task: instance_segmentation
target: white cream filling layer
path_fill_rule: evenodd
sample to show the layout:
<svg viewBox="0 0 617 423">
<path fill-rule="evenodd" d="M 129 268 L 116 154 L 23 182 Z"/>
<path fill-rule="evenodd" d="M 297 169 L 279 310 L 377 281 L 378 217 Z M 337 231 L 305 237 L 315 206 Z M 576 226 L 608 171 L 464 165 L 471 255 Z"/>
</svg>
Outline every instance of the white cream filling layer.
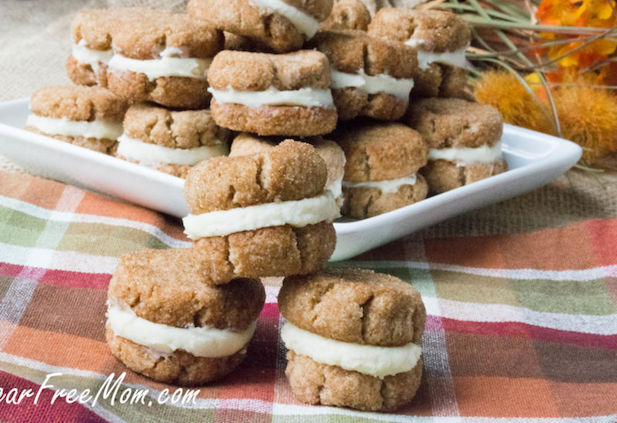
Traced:
<svg viewBox="0 0 617 423">
<path fill-rule="evenodd" d="M 168 55 L 161 55 L 161 59 L 139 60 L 126 57 L 116 53 L 108 63 L 108 67 L 114 72 L 121 72 L 128 71 L 145 74 L 150 81 L 154 80 L 160 77 L 185 77 L 199 79 L 205 79 L 207 76 L 207 71 L 212 59 L 185 58 L 183 57 L 172 57 Z"/>
<path fill-rule="evenodd" d="M 98 72 L 101 63 L 106 65 L 110 61 L 113 55 L 113 51 L 111 49 L 105 50 L 96 50 L 88 48 L 84 39 L 75 44 L 72 45 L 72 55 L 77 62 L 90 65 L 95 72 Z"/>
<path fill-rule="evenodd" d="M 437 52 L 428 51 L 423 49 L 423 40 L 411 38 L 404 43 L 417 48 L 418 65 L 420 69 L 427 69 L 431 63 L 437 63 L 448 64 L 457 67 L 466 68 L 468 64 L 466 57 L 466 47 L 451 51 Z"/>
<path fill-rule="evenodd" d="M 342 191 L 343 181 L 342 177 L 332 182 L 328 187 L 327 185 L 325 189 L 332 193 L 333 197 L 336 199 L 342 197 Z"/>
<path fill-rule="evenodd" d="M 410 78 L 408 79 L 398 79 L 386 74 L 381 74 L 373 76 L 368 75 L 362 70 L 355 74 L 342 72 L 331 69 L 332 89 L 339 89 L 349 87 L 361 88 L 370 94 L 374 94 L 382 92 L 396 96 L 400 98 L 408 99 L 410 93 L 414 85 L 414 80 Z"/>
<path fill-rule="evenodd" d="M 421 346 L 411 343 L 397 347 L 386 347 L 348 343 L 326 338 L 301 329 L 286 321 L 281 330 L 281 337 L 286 347 L 298 354 L 307 356 L 319 363 L 330 365 L 380 378 L 412 370 L 418 362 L 421 356 Z"/>
<path fill-rule="evenodd" d="M 235 332 L 228 329 L 223 330 L 211 327 L 195 327 L 181 328 L 155 323 L 139 317 L 129 307 L 122 307 L 112 303 L 108 303 L 107 316 L 109 324 L 115 335 L 125 338 L 137 344 L 150 348 L 158 353 L 170 354 L 178 350 L 186 351 L 198 357 L 223 357 L 231 355 L 242 349 L 250 341 L 256 326 L 255 321 L 243 332 Z"/>
<path fill-rule="evenodd" d="M 382 193 L 393 193 L 398 191 L 401 186 L 406 185 L 415 185 L 417 181 L 417 176 L 414 174 L 409 176 L 393 180 L 376 181 L 358 182 L 350 182 L 344 181 L 343 184 L 344 187 L 352 188 L 365 187 L 372 188 L 376 188 L 380 189 Z"/>
<path fill-rule="evenodd" d="M 115 122 L 99 120 L 89 121 L 72 121 L 66 118 L 52 118 L 44 117 L 34 114 L 30 114 L 26 121 L 26 126 L 31 126 L 47 134 L 56 135 L 79 137 L 116 140 L 123 133 L 123 128 L 121 122 Z"/>
<path fill-rule="evenodd" d="M 305 12 L 280 0 L 251 0 L 251 3 L 258 8 L 277 13 L 288 19 L 300 32 L 304 34 L 307 39 L 311 39 L 319 29 L 319 21 Z"/>
<path fill-rule="evenodd" d="M 226 90 L 220 90 L 209 88 L 208 90 L 213 96 L 216 101 L 220 103 L 230 103 L 241 104 L 252 108 L 266 105 L 277 106 L 297 106 L 312 107 L 333 108 L 333 98 L 329 89 L 324 89 L 302 88 L 298 90 L 279 90 L 273 87 L 263 91 L 237 91 L 229 87 Z"/>
<path fill-rule="evenodd" d="M 439 160 L 456 161 L 460 165 L 464 165 L 474 163 L 490 163 L 495 161 L 502 157 L 501 144 L 501 140 L 493 146 L 485 145 L 475 148 L 455 148 L 433 149 L 429 149 L 429 160 Z"/>
<path fill-rule="evenodd" d="M 195 240 L 203 237 L 224 236 L 237 232 L 253 230 L 266 227 L 279 226 L 288 224 L 295 227 L 302 227 L 324 221 L 332 221 L 341 216 L 332 192 L 326 191 L 321 195 L 296 201 L 284 201 L 210 212 L 197 215 L 190 214 L 183 219 L 186 235 L 191 239 Z"/>
<path fill-rule="evenodd" d="M 224 143 L 220 143 L 210 146 L 203 146 L 187 149 L 175 149 L 149 143 L 145 143 L 137 139 L 130 138 L 126 134 L 122 134 L 118 139 L 119 143 L 118 148 L 118 154 L 128 159 L 134 160 L 146 166 L 153 166 L 164 163 L 183 165 L 193 165 L 201 161 L 214 157 L 228 154 L 228 146 Z"/>
</svg>

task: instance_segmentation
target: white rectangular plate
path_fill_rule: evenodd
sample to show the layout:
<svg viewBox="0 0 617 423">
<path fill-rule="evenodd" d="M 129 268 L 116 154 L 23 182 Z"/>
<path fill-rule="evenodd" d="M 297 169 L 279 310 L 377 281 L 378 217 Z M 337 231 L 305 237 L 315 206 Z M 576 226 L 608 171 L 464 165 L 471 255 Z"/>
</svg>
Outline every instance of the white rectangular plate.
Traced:
<svg viewBox="0 0 617 423">
<path fill-rule="evenodd" d="M 337 245 L 332 260 L 344 260 L 451 217 L 486 205 L 507 199 L 542 186 L 565 172 L 579 160 L 582 152 L 579 146 L 569 141 L 510 125 L 505 125 L 502 141 L 504 155 L 509 165 L 510 171 L 427 199 L 388 213 L 364 220 L 335 222 Z M 32 173 L 107 194 L 181 218 L 189 213 L 183 197 L 183 180 L 164 173 L 30 132 L 23 129 L 28 113 L 28 98 L 0 103 L 0 153 Z"/>
</svg>

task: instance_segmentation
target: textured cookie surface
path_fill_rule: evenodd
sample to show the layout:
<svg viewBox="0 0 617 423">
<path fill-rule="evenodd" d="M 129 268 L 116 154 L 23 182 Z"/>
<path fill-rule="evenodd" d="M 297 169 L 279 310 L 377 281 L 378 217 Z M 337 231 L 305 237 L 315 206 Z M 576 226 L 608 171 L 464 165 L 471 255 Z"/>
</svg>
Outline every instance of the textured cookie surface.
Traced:
<svg viewBox="0 0 617 423">
<path fill-rule="evenodd" d="M 500 112 L 494 107 L 460 99 L 452 98 L 429 98 L 412 102 L 410 106 L 405 119 L 407 123 L 421 134 L 430 148 L 439 148 L 462 147 L 475 148 L 484 145 L 493 145 L 500 140 L 503 128 L 503 122 Z"/>
<path fill-rule="evenodd" d="M 467 70 L 465 69 L 439 63 L 430 63 L 427 69 L 420 69 L 419 67 L 414 75 L 414 85 L 411 95 L 413 99 L 420 97 L 457 97 L 462 98 L 466 96 L 465 91 L 467 80 Z"/>
<path fill-rule="evenodd" d="M 217 358 L 197 357 L 185 351 L 178 350 L 171 354 L 160 355 L 127 339 L 115 335 L 110 327 L 106 327 L 105 334 L 107 342 L 113 355 L 132 370 L 160 382 L 179 385 L 198 385 L 218 379 L 226 375 L 235 369 L 246 356 L 246 347 L 230 356 Z"/>
<path fill-rule="evenodd" d="M 342 30 L 346 29 L 366 31 L 371 20 L 371 16 L 369 11 L 361 0 L 334 0 L 332 10 L 327 19 L 320 24 L 320 29 L 325 30 Z"/>
<path fill-rule="evenodd" d="M 305 143 L 288 140 L 269 151 L 249 156 L 225 157 L 216 157 L 202 162 L 192 168 L 187 177 L 184 189 L 185 197 L 191 214 L 199 214 L 217 210 L 226 210 L 237 207 L 243 207 L 277 201 L 292 201 L 314 196 L 323 192 L 327 177 L 326 165 L 313 146 Z"/>
<path fill-rule="evenodd" d="M 426 198 L 428 191 L 427 183 L 422 175 L 417 175 L 416 182 L 414 185 L 403 185 L 394 192 L 384 192 L 380 189 L 375 187 L 343 187 L 343 191 L 345 199 L 342 210 L 342 215 L 360 219 L 362 219 L 379 215 L 417 202 Z"/>
<path fill-rule="evenodd" d="M 32 96 L 30 102 L 30 108 L 33 113 L 40 116 L 51 118 L 65 118 L 75 121 L 88 121 L 99 120 L 122 121 L 127 105 L 125 101 L 108 90 L 101 87 L 91 87 L 66 85 L 47 87 L 37 90 Z"/>
<path fill-rule="evenodd" d="M 107 66 L 101 63 L 96 72 L 90 64 L 78 62 L 71 54 L 65 62 L 65 68 L 68 76 L 74 84 L 89 86 L 98 85 L 102 87 L 107 87 Z"/>
<path fill-rule="evenodd" d="M 328 269 L 312 275 L 286 277 L 278 297 L 279 308 L 283 316 L 296 326 L 321 336 L 345 342 L 384 346 L 400 346 L 411 342 L 419 343 L 423 334 L 426 317 L 425 308 L 419 292 L 409 284 L 395 277 L 362 269 Z"/>
<path fill-rule="evenodd" d="M 213 89 L 226 89 L 230 88 L 240 91 L 264 91 L 271 87 L 281 90 L 296 90 L 307 87 L 319 89 L 328 89 L 330 85 L 330 76 L 328 59 L 320 52 L 309 50 L 304 50 L 291 53 L 278 55 L 272 54 L 235 51 L 223 51 L 215 57 L 208 71 L 208 82 Z"/>
<path fill-rule="evenodd" d="M 305 403 L 346 407 L 369 411 L 393 411 L 410 402 L 416 393 L 421 381 L 423 362 L 421 358 L 414 368 L 410 371 L 389 376 L 381 379 L 353 371 L 349 371 L 336 366 L 319 363 L 306 356 L 289 351 L 287 355 L 288 362 L 285 372 L 293 393 L 297 399 Z"/>
<path fill-rule="evenodd" d="M 108 295 L 110 300 L 130 307 L 137 316 L 155 323 L 182 328 L 192 325 L 198 327 L 207 326 L 223 329 L 228 328 L 237 331 L 243 331 L 258 317 L 265 300 L 265 292 L 262 284 L 256 279 L 239 278 L 222 285 L 214 286 L 210 283 L 217 277 L 218 268 L 196 250 L 189 248 L 172 250 L 147 250 L 123 255 L 110 281 Z"/>
<path fill-rule="evenodd" d="M 376 13 L 368 27 L 368 34 L 394 41 L 405 42 L 411 39 L 417 40 L 419 48 L 428 51 L 440 52 L 457 50 L 469 44 L 470 40 L 470 31 L 468 25 L 458 16 L 450 11 L 436 10 L 415 10 L 408 8 L 382 8 Z"/>
<path fill-rule="evenodd" d="M 336 181 L 342 178 L 344 173 L 345 156 L 343 151 L 339 145 L 332 141 L 318 137 L 302 140 L 313 145 L 320 156 L 326 164 L 327 170 L 327 179 L 326 186 L 329 186 Z M 241 133 L 232 142 L 229 156 L 238 156 L 254 154 L 271 150 L 276 147 L 281 140 L 280 138 L 267 138 L 259 137 L 245 133 Z"/>
<path fill-rule="evenodd" d="M 473 163 L 461 166 L 455 162 L 442 160 L 429 161 L 426 167 L 422 169 L 422 174 L 425 176 L 428 183 L 430 192 L 437 194 L 475 182 L 503 172 L 507 171 L 508 167 L 506 160 L 501 159 L 491 163 Z"/>
<path fill-rule="evenodd" d="M 286 276 L 296 274 L 305 274 L 317 271 L 325 265 L 334 250 L 336 242 L 336 236 L 333 224 L 328 222 L 322 222 L 317 224 L 296 228 L 289 225 L 261 228 L 256 230 L 239 232 L 227 236 L 202 238 L 196 241 L 194 249 L 203 262 L 209 263 L 209 269 L 216 269 L 216 277 L 223 283 L 233 277 L 241 276 L 250 277 Z"/>
<path fill-rule="evenodd" d="M 161 12 L 153 10 L 136 8 L 111 8 L 107 9 L 98 9 L 82 10 L 77 12 L 71 23 L 71 32 L 73 43 L 83 42 L 87 48 L 98 50 L 108 50 L 112 48 L 112 39 L 115 30 L 122 27 L 124 21 L 129 20 L 135 16 L 144 15 L 148 13 L 153 15 Z"/>
<path fill-rule="evenodd" d="M 195 110 L 175 111 L 164 108 L 146 104 L 137 104 L 129 108 L 126 113 L 123 124 L 125 133 L 130 137 L 146 143 L 156 144 L 165 147 L 177 149 L 187 149 L 214 145 L 228 140 L 229 132 L 225 129 L 216 126 L 209 109 Z"/>
<path fill-rule="evenodd" d="M 196 20 L 205 22 L 212 26 L 225 31 L 249 38 L 254 42 L 270 50 L 281 53 L 300 49 L 305 39 L 304 34 L 282 15 L 268 10 L 255 7 L 250 0 L 190 0 L 187 7 L 188 13 Z M 332 0 L 289 0 L 285 2 L 320 21 L 324 20 L 330 13 L 332 6 Z"/>
<path fill-rule="evenodd" d="M 357 182 L 391 180 L 409 176 L 415 173 L 426 164 L 428 157 L 428 150 L 422 138 L 417 132 L 406 126 L 398 123 L 376 124 L 367 123 L 363 125 L 359 124 L 342 130 L 336 140 L 346 153 L 346 160 L 344 181 Z"/>
</svg>

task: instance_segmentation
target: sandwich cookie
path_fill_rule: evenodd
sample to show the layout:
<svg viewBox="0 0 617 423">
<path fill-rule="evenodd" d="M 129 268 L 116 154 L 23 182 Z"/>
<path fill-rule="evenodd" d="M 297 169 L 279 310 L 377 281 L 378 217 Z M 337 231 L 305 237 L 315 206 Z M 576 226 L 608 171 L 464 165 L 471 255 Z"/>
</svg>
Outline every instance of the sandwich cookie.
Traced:
<svg viewBox="0 0 617 423">
<path fill-rule="evenodd" d="M 27 119 L 25 129 L 58 139 L 82 147 L 103 153 L 112 152 L 116 144 L 116 140 L 122 133 L 122 120 L 127 107 L 126 102 L 105 88 L 99 87 L 75 86 L 54 86 L 40 89 L 32 95 L 30 103 L 30 114 Z"/>
<path fill-rule="evenodd" d="M 440 193 L 507 171 L 507 163 L 503 158 L 501 148 L 501 140 L 503 125 L 501 114 L 494 107 L 459 99 L 430 98 L 419 101 L 411 105 L 406 118 L 408 124 L 421 134 L 429 146 L 429 162 L 421 172 L 426 178 L 431 192 Z"/>
<path fill-rule="evenodd" d="M 174 111 L 148 104 L 137 104 L 129 108 L 124 119 L 124 132 L 119 138 L 118 149 L 116 155 L 120 158 L 138 163 L 183 178 L 191 167 L 200 161 L 228 154 L 228 141 L 229 131 L 217 126 L 211 116 L 210 111 L 205 109 L 195 110 Z"/>
<path fill-rule="evenodd" d="M 337 113 L 330 90 L 330 71 L 327 56 L 315 51 L 305 50 L 292 53 L 277 55 L 273 54 L 232 51 L 224 51 L 218 54 L 213 61 L 208 74 L 209 89 L 213 97 L 211 104 L 212 115 L 218 125 L 232 130 L 255 133 L 259 135 L 310 136 L 325 134 L 334 130 L 337 120 Z"/>
<path fill-rule="evenodd" d="M 267 49 L 279 53 L 289 52 L 300 49 L 305 41 L 311 39 L 319 28 L 319 23 L 327 18 L 332 8 L 332 0 L 190 0 L 187 6 L 188 12 L 193 19 L 204 22 L 213 27 L 248 38 Z"/>
<path fill-rule="evenodd" d="M 421 341 L 426 319 L 425 307 L 418 291 L 398 278 L 361 269 L 325 270 L 312 275 L 286 277 L 277 299 L 280 311 L 287 321 L 281 329 L 281 337 L 288 350 L 286 375 L 292 390 L 298 400 L 306 403 L 347 407 L 370 411 L 393 411 L 410 402 L 418 389 L 422 373 Z"/>
<path fill-rule="evenodd" d="M 317 152 L 326 163 L 327 171 L 327 179 L 325 189 L 331 192 L 335 198 L 340 208 L 343 202 L 342 189 L 345 161 L 345 154 L 339 145 L 335 142 L 318 137 L 313 138 L 304 140 L 314 146 Z M 247 133 L 241 133 L 232 142 L 229 156 L 237 156 L 254 154 L 271 150 L 275 148 L 282 140 L 278 139 L 258 137 Z"/>
<path fill-rule="evenodd" d="M 327 19 L 320 24 L 320 30 L 328 31 L 329 30 L 355 30 L 366 31 L 371 20 L 371 16 L 369 11 L 361 0 L 334 0 L 332 10 Z"/>
<path fill-rule="evenodd" d="M 450 11 L 436 10 L 414 10 L 406 8 L 384 8 L 379 10 L 370 23 L 368 31 L 370 35 L 404 43 L 418 49 L 418 70 L 415 76 L 415 85 L 412 95 L 423 97 L 441 96 L 446 97 L 461 96 L 465 87 L 467 74 L 466 69 L 467 62 L 465 56 L 465 51 L 470 42 L 470 30 L 467 24 L 458 16 Z"/>
<path fill-rule="evenodd" d="M 158 14 L 144 13 L 140 19 L 131 20 L 130 25 L 123 25 L 114 32 L 113 41 L 114 56 L 109 60 L 107 76 L 109 88 L 116 93 L 132 101 L 151 101 L 168 107 L 185 108 L 194 108 L 207 107 L 210 99 L 207 89 L 207 70 L 213 56 L 224 46 L 222 33 L 189 19 L 188 15 L 158 12 Z"/>
<path fill-rule="evenodd" d="M 147 250 L 123 256 L 111 279 L 108 291 L 108 305 L 105 335 L 112 354 L 129 368 L 136 372 L 161 382 L 183 385 L 199 385 L 222 377 L 234 370 L 246 355 L 246 349 L 255 329 L 256 321 L 265 301 L 265 289 L 258 280 L 238 278 L 222 286 L 211 286 L 203 279 L 208 274 L 195 264 L 190 249 L 171 250 Z"/>
<path fill-rule="evenodd" d="M 372 217 L 425 199 L 428 191 L 427 184 L 423 176 L 417 171 L 427 163 L 428 149 L 420 134 L 407 126 L 397 123 L 373 124 L 356 125 L 351 129 L 341 131 L 341 135 L 336 140 L 346 153 L 346 162 L 343 189 L 345 199 L 342 211 L 343 215 L 359 219 Z"/>
<path fill-rule="evenodd" d="M 329 32 L 319 32 L 314 41 L 315 46 L 328 57 L 331 65 L 332 93 L 340 120 L 348 120 L 358 116 L 366 116 L 382 120 L 396 120 L 403 116 L 408 105 L 410 92 L 414 85 L 413 77 L 417 66 L 416 52 L 414 48 L 406 45 L 368 36 L 362 31 L 347 31 Z"/>
<path fill-rule="evenodd" d="M 332 221 L 340 215 L 333 194 L 324 190 L 327 178 L 326 165 L 315 149 L 309 144 L 287 140 L 271 150 L 251 155 L 213 158 L 196 165 L 188 172 L 184 190 L 186 201 L 191 214 L 183 219 L 186 235 L 195 241 L 194 249 L 216 270 L 218 284 L 235 277 L 260 277 L 310 273 L 320 269 L 327 261 L 334 249 L 336 238 Z"/>
</svg>

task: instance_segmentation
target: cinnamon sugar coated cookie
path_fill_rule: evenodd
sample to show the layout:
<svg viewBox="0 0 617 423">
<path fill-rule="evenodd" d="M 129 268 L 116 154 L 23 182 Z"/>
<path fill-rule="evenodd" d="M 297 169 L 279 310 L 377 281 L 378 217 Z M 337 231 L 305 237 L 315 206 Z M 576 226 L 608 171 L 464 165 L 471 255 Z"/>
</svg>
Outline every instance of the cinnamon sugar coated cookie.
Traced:
<svg viewBox="0 0 617 423">
<path fill-rule="evenodd" d="M 37 90 L 31 97 L 30 106 L 31 113 L 28 117 L 26 123 L 26 129 L 102 153 L 108 153 L 115 147 L 117 138 L 122 134 L 122 121 L 127 105 L 125 101 L 103 87 L 71 86 L 53 86 Z"/>
<path fill-rule="evenodd" d="M 417 171 L 427 163 L 428 155 L 428 148 L 419 133 L 402 124 L 396 123 L 381 124 L 365 123 L 341 130 L 336 140 L 342 147 L 346 155 L 346 161 L 343 191 L 345 199 L 342 211 L 343 215 L 361 219 L 378 215 L 416 202 L 425 198 L 428 192 L 426 181 Z"/>
<path fill-rule="evenodd" d="M 129 108 L 124 118 L 124 132 L 119 139 L 119 146 L 116 155 L 121 158 L 139 163 L 184 178 L 189 169 L 198 162 L 213 157 L 224 155 L 228 153 L 228 143 L 229 131 L 216 125 L 208 109 L 175 111 L 158 106 L 146 104 L 138 104 Z"/>
<path fill-rule="evenodd" d="M 459 99 L 432 98 L 420 100 L 411 105 L 406 118 L 407 123 L 423 136 L 429 147 L 429 163 L 422 172 L 428 181 L 430 191 L 436 193 L 447 191 L 508 170 L 507 164 L 502 155 L 501 148 L 501 138 L 503 127 L 502 115 L 494 107 Z"/>
<path fill-rule="evenodd" d="M 278 297 L 279 309 L 287 321 L 281 331 L 282 339 L 288 349 L 286 375 L 296 398 L 307 403 L 347 407 L 371 411 L 394 411 L 410 401 L 419 387 L 422 371 L 421 340 L 426 319 L 426 311 L 420 295 L 412 286 L 395 277 L 361 269 L 328 269 L 312 275 L 285 277 Z"/>
<path fill-rule="evenodd" d="M 337 115 L 330 90 L 330 72 L 327 58 L 319 52 L 306 50 L 281 55 L 232 51 L 224 51 L 216 56 L 209 70 L 208 79 L 213 99 L 211 104 L 212 114 L 218 125 L 234 130 L 254 133 L 261 135 L 310 136 L 330 133 L 336 127 Z"/>
<path fill-rule="evenodd" d="M 132 101 L 151 101 L 168 107 L 187 108 L 207 107 L 210 99 L 207 82 L 206 73 L 213 56 L 223 48 L 223 36 L 221 32 L 192 20 L 186 15 L 160 11 L 155 14 L 145 11 L 142 16 L 119 28 L 113 34 L 113 43 L 114 55 L 108 63 L 107 76 L 109 88 L 116 93 Z"/>
<path fill-rule="evenodd" d="M 366 31 L 371 20 L 371 16 L 369 11 L 361 0 L 334 0 L 332 10 L 327 19 L 321 23 L 320 28 L 322 30 L 355 30 Z"/>
<path fill-rule="evenodd" d="M 331 65 L 332 93 L 340 120 L 348 120 L 358 116 L 366 116 L 382 120 L 396 120 L 403 116 L 408 105 L 410 91 L 414 85 L 413 76 L 417 68 L 416 49 L 406 45 L 368 36 L 363 31 L 345 31 L 324 31 L 317 34 L 313 42 L 317 49 L 327 56 Z"/>
<path fill-rule="evenodd" d="M 412 94 L 416 96 L 440 96 L 444 97 L 463 96 L 466 82 L 466 68 L 465 50 L 470 42 L 470 30 L 467 24 L 456 14 L 446 10 L 416 10 L 405 8 L 382 8 L 374 16 L 367 31 L 370 35 L 407 44 L 417 48 L 419 66 L 415 76 L 415 84 Z"/>
<path fill-rule="evenodd" d="M 319 22 L 327 18 L 332 8 L 332 0 L 190 0 L 187 6 L 188 12 L 193 19 L 204 22 L 213 27 L 250 39 L 255 43 L 274 52 L 282 53 L 300 49 L 305 41 L 313 37 L 319 27 Z"/>
<path fill-rule="evenodd" d="M 224 270 L 219 283 L 223 283 L 229 275 L 259 277 L 309 273 L 318 269 L 326 262 L 334 249 L 336 239 L 332 221 L 340 215 L 333 195 L 324 189 L 327 178 L 326 165 L 315 149 L 309 144 L 288 140 L 267 151 L 250 155 L 214 158 L 200 163 L 189 171 L 185 185 L 185 197 L 191 214 L 184 218 L 185 233 L 196 242 L 196 246 L 210 261 L 221 264 L 214 267 Z"/>
<path fill-rule="evenodd" d="M 255 322 L 265 302 L 265 291 L 259 280 L 239 278 L 221 286 L 213 286 L 203 280 L 209 275 L 196 259 L 192 249 L 149 250 L 128 254 L 122 257 L 109 285 L 106 338 L 113 355 L 133 370 L 158 381 L 183 385 L 202 384 L 224 376 L 233 370 L 242 360 L 246 353 L 246 347 L 255 329 Z"/>
</svg>

